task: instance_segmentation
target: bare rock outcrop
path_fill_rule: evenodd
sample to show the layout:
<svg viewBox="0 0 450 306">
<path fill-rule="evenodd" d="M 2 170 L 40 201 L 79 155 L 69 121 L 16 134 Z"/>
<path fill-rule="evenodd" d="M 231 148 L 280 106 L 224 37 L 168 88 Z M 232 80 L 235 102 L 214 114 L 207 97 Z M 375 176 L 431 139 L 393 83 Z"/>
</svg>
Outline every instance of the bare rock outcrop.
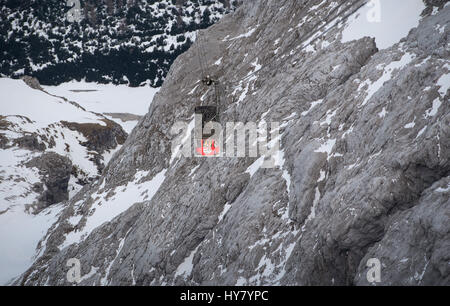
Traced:
<svg viewBox="0 0 450 306">
<path fill-rule="evenodd" d="M 72 170 L 72 163 L 69 158 L 53 152 L 47 152 L 31 160 L 25 165 L 28 167 L 34 167 L 38 169 L 40 174 L 43 176 L 43 187 L 41 182 L 34 185 L 35 191 L 41 191 L 42 193 L 39 198 L 38 209 L 41 209 L 53 204 L 68 200 L 69 196 L 68 189 L 68 184 Z"/>
</svg>

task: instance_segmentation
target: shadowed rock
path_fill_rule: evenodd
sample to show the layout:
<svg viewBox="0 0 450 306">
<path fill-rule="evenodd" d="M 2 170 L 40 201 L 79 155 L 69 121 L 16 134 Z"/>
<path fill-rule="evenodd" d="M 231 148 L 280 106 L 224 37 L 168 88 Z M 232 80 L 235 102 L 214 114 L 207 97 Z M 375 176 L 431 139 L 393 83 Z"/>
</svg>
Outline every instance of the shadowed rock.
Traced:
<svg viewBox="0 0 450 306">
<path fill-rule="evenodd" d="M 38 209 L 57 203 L 68 200 L 68 184 L 72 170 L 72 163 L 70 159 L 53 152 L 48 153 L 45 153 L 38 157 L 32 159 L 25 165 L 28 167 L 34 167 L 39 169 L 39 174 L 43 176 L 43 182 L 46 188 L 43 188 L 42 184 L 35 184 L 34 190 L 38 192 L 43 192 L 39 198 L 39 202 Z"/>
</svg>

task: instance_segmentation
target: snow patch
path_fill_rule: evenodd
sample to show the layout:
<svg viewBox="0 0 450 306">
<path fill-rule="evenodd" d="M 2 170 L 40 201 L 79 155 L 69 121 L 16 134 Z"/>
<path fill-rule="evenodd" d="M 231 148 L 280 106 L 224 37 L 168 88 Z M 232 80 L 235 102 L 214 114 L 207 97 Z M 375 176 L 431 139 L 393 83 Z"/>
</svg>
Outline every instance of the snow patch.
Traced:
<svg viewBox="0 0 450 306">
<path fill-rule="evenodd" d="M 245 172 L 250 174 L 250 177 L 254 177 L 252 176 L 260 169 L 264 162 L 265 156 L 260 156 L 253 164 L 249 166 Z"/>
<path fill-rule="evenodd" d="M 367 90 L 367 95 L 361 105 L 364 106 L 372 97 L 378 90 L 382 88 L 383 84 L 388 81 L 392 78 L 393 71 L 397 69 L 401 69 L 410 63 L 415 57 L 415 55 L 409 53 L 405 53 L 399 61 L 392 62 L 383 69 L 383 75 L 376 81 L 372 83 L 369 79 L 361 83 L 358 89 L 359 90 L 366 85 L 370 85 Z"/>
<path fill-rule="evenodd" d="M 424 114 L 425 119 L 427 119 L 431 117 L 433 117 L 437 114 L 440 107 L 442 103 L 441 102 L 439 98 L 436 98 L 433 102 L 431 108 L 425 112 L 425 116 Z"/>
<path fill-rule="evenodd" d="M 125 187 L 121 186 L 115 189 L 115 195 L 106 201 L 107 192 L 100 194 L 93 194 L 92 198 L 97 199 L 92 205 L 86 219 L 86 223 L 83 228 L 69 233 L 66 235 L 65 240 L 60 247 L 60 250 L 74 243 L 79 243 L 87 237 L 89 236 L 92 231 L 107 222 L 109 222 L 122 213 L 127 210 L 136 203 L 146 201 L 150 201 L 159 189 L 165 179 L 165 174 L 167 170 L 165 169 L 154 176 L 152 180 L 146 182 L 140 183 L 141 179 L 149 173 L 144 171 L 136 173 L 134 180 L 128 183 Z"/>
<path fill-rule="evenodd" d="M 450 73 L 449 73 L 442 75 L 437 82 L 437 84 L 440 88 L 439 91 L 438 91 L 442 98 L 444 98 L 448 91 L 450 87 Z"/>
<path fill-rule="evenodd" d="M 228 212 L 232 205 L 228 203 L 226 203 L 223 209 L 223 210 L 218 217 L 219 222 L 221 222 L 226 214 Z"/>
<path fill-rule="evenodd" d="M 243 34 L 242 34 L 230 39 L 226 39 L 229 41 L 230 41 L 243 38 L 247 38 L 251 36 L 255 32 L 257 27 L 250 29 L 249 31 Z"/>
<path fill-rule="evenodd" d="M 316 150 L 314 151 L 317 153 L 327 153 L 328 157 L 329 158 L 331 154 L 333 148 L 336 142 L 336 139 L 330 139 L 325 142 Z"/>
<path fill-rule="evenodd" d="M 184 261 L 179 265 L 176 271 L 174 278 L 178 277 L 179 276 L 183 276 L 186 280 L 187 276 L 188 278 L 192 272 L 193 266 L 193 259 L 195 254 L 198 250 L 200 246 L 199 244 L 190 254 L 190 255 L 186 257 Z"/>
<path fill-rule="evenodd" d="M 342 42 L 344 43 L 362 38 L 366 36 L 374 37 L 379 50 L 388 48 L 398 42 L 404 37 L 406 37 L 411 29 L 417 27 L 421 18 L 420 15 L 425 8 L 425 3 L 421 0 L 379 0 L 380 4 L 380 16 L 379 22 L 374 22 L 375 20 L 367 17 L 375 9 L 368 2 L 349 18 L 346 26 L 342 33 Z"/>
<path fill-rule="evenodd" d="M 312 102 L 310 108 L 306 111 L 302 112 L 302 114 L 300 115 L 305 116 L 315 107 L 315 106 L 321 104 L 323 101 L 323 99 L 322 99 Z"/>
</svg>

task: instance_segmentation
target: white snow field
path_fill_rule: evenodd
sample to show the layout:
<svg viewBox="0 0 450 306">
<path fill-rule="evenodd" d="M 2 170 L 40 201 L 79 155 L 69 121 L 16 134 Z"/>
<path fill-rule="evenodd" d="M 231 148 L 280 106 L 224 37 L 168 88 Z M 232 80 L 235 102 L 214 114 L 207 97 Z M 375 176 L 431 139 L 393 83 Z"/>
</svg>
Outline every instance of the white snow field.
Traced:
<svg viewBox="0 0 450 306">
<path fill-rule="evenodd" d="M 153 88 L 149 86 L 137 87 L 129 87 L 125 85 L 102 84 L 72 81 L 55 86 L 42 86 L 46 91 L 57 96 L 62 96 L 71 101 L 76 102 L 88 111 L 104 114 L 113 113 L 122 113 L 142 116 L 147 113 L 154 96 L 159 90 L 159 88 Z M 126 121 L 106 115 L 110 119 L 115 121 L 122 126 L 127 133 L 130 133 L 134 127 L 138 122 L 138 120 L 130 120 Z"/>
<path fill-rule="evenodd" d="M 400 41 L 403 37 L 406 37 L 411 29 L 418 26 L 421 12 L 425 9 L 425 3 L 421 0 L 371 0 L 348 19 L 348 24 L 344 30 L 342 40 L 343 43 L 358 39 L 367 36 L 375 38 L 377 46 L 380 50 L 388 48 Z"/>
<path fill-rule="evenodd" d="M 63 208 L 63 204 L 56 204 L 42 211 L 37 215 L 30 214 L 24 211 L 23 207 L 17 206 L 11 207 L 6 213 L 0 214 L 0 243 L 1 247 L 0 258 L 0 285 L 6 285 L 20 274 L 26 271 L 33 262 L 35 257 L 39 255 L 36 252 L 36 247 L 39 242 L 45 235 L 50 227 L 53 225 Z"/>
</svg>

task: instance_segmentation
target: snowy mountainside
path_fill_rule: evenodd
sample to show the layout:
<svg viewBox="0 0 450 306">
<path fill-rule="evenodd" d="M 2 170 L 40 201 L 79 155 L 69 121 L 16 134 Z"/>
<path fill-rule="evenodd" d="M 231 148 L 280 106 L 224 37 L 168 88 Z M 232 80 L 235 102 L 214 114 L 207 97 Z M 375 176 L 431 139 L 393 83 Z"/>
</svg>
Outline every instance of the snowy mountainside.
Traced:
<svg viewBox="0 0 450 306">
<path fill-rule="evenodd" d="M 47 85 L 55 85 L 73 80 L 92 82 L 137 85 L 146 83 L 156 88 L 160 86 L 170 66 L 175 58 L 189 48 L 195 38 L 197 30 L 206 28 L 234 9 L 236 4 L 234 0 L 161 0 L 157 1 L 131 0 L 91 0 L 81 1 L 81 19 L 71 23 L 67 17 L 71 6 L 66 5 L 67 1 L 39 0 L 1 0 L 0 5 L 0 52 L 2 56 L 0 62 L 0 76 L 17 77 L 28 75 L 38 78 L 41 83 Z"/>
<path fill-rule="evenodd" d="M 4 78 L 0 78 L 0 205 L 1 233 L 0 241 L 5 250 L 0 257 L 0 264 L 2 272 L 1 283 L 23 271 L 29 264 L 38 242 L 55 220 L 56 213 L 64 207 L 57 204 L 67 200 L 100 175 L 104 166 L 125 140 L 127 134 L 118 124 L 97 113 L 87 111 L 77 104 L 63 97 L 53 96 L 42 90 L 35 80 L 29 78 L 24 81 Z"/>
<path fill-rule="evenodd" d="M 126 134 L 116 123 L 109 121 L 104 117 L 95 113 L 87 111 L 77 104 L 49 94 L 38 89 L 31 88 L 21 80 L 0 78 L 2 104 L 1 109 L 2 127 L 1 136 L 4 141 L 2 145 L 2 153 L 14 156 L 20 156 L 19 160 L 12 160 L 4 159 L 5 165 L 14 168 L 30 158 L 46 152 L 54 152 L 70 158 L 77 169 L 76 175 L 73 179 L 82 181 L 88 178 L 97 176 L 104 164 L 104 156 L 110 155 L 126 138 Z M 86 145 L 90 140 L 89 127 L 98 126 L 113 131 L 118 140 L 108 148 L 99 146 L 98 151 L 93 150 L 94 145 L 90 148 Z M 15 150 L 27 150 L 30 154 L 15 154 Z"/>
<path fill-rule="evenodd" d="M 407 12 L 409 29 L 390 27 L 395 18 L 381 14 L 381 26 L 395 32 L 385 42 L 379 31 L 358 34 L 359 21 L 368 3 L 356 0 L 342 1 L 323 0 L 301 1 L 251 0 L 243 3 L 236 11 L 201 33 L 202 40 L 176 59 L 150 108 L 112 159 L 97 182 L 71 199 L 41 243 L 42 256 L 14 282 L 21 285 L 68 285 L 66 261 L 76 257 L 81 263 L 81 285 L 367 285 L 367 262 L 373 257 L 382 263 L 381 285 L 430 285 L 450 283 L 450 104 L 450 61 L 449 40 L 450 6 L 447 1 L 411 0 L 405 10 L 405 1 L 380 0 L 382 7 Z M 200 83 L 201 68 L 198 63 L 199 50 L 204 50 L 207 70 L 223 87 L 220 112 L 220 122 L 262 123 L 279 122 L 280 148 L 275 157 L 275 168 L 263 169 L 261 158 L 247 157 L 198 158 L 176 155 L 170 143 L 178 136 L 170 132 L 175 122 L 182 121 L 189 127 L 195 105 L 215 101 L 214 91 Z"/>
</svg>

